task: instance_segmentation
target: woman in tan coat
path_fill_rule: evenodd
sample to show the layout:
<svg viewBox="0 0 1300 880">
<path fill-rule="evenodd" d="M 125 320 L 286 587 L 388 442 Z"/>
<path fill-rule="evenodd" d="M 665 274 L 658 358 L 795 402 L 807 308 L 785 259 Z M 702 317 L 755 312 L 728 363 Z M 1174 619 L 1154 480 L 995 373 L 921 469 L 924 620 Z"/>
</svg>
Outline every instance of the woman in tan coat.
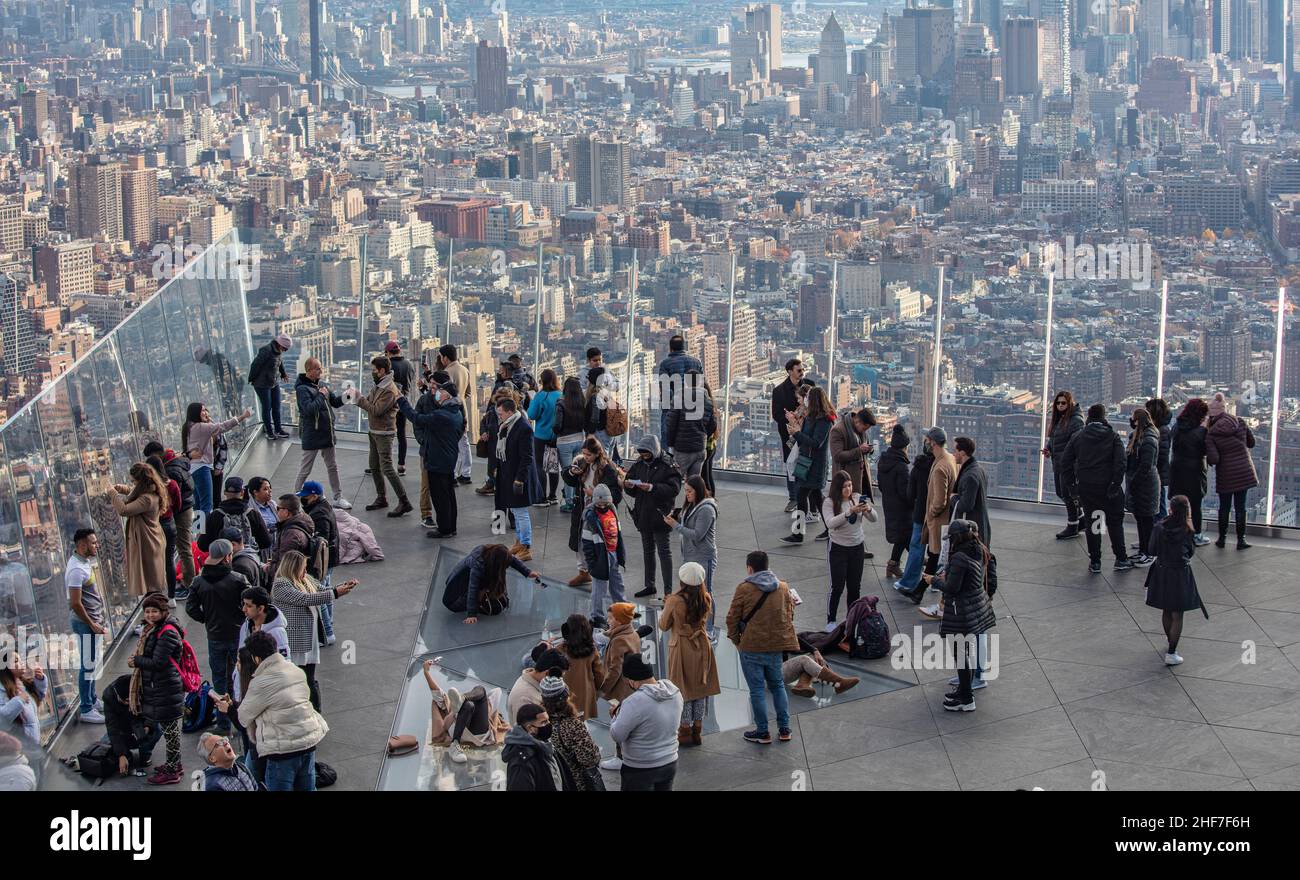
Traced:
<svg viewBox="0 0 1300 880">
<path fill-rule="evenodd" d="M 614 603 L 609 609 L 610 627 L 605 631 L 609 642 L 605 657 L 606 675 L 600 690 L 602 695 L 607 701 L 624 700 L 634 691 L 622 673 L 623 661 L 626 654 L 630 652 L 640 654 L 641 650 L 641 638 L 632 622 L 636 607 L 629 603 Z"/>
<path fill-rule="evenodd" d="M 569 668 L 562 674 L 573 702 L 582 719 L 596 719 L 598 710 L 597 697 L 606 678 L 605 666 L 595 645 L 592 627 L 588 618 L 582 614 L 572 614 L 561 626 L 563 641 L 555 646 L 569 661 Z"/>
<path fill-rule="evenodd" d="M 716 659 L 706 632 L 712 602 L 711 595 L 704 589 L 705 569 L 697 562 L 687 562 L 678 569 L 679 590 L 668 597 L 658 621 L 659 628 L 670 633 L 668 649 L 668 679 L 679 687 L 684 701 L 678 736 L 679 745 L 701 745 L 702 721 L 706 714 L 708 697 L 721 694 Z"/>
<path fill-rule="evenodd" d="M 139 597 L 151 592 L 166 592 L 166 538 L 158 518 L 169 510 L 169 504 L 166 486 L 151 466 L 143 462 L 137 462 L 131 466 L 129 473 L 133 485 L 115 484 L 108 499 L 119 515 L 125 517 L 126 567 L 129 596 Z"/>
</svg>

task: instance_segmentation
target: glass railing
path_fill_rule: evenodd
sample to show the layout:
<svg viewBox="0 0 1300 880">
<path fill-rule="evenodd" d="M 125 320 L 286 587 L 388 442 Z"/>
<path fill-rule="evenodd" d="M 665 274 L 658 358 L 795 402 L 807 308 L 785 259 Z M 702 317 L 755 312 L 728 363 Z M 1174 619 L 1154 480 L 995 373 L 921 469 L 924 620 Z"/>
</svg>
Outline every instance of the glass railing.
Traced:
<svg viewBox="0 0 1300 880">
<path fill-rule="evenodd" d="M 804 235 L 780 242 L 760 235 L 720 248 L 706 243 L 725 239 L 677 227 L 680 220 L 660 226 L 604 227 L 536 239 L 527 226 L 498 233 L 498 240 L 452 239 L 409 223 L 410 251 L 403 251 L 402 225 L 357 222 L 356 231 L 328 237 L 311 258 L 269 242 L 263 253 L 263 285 L 248 296 L 254 346 L 282 331 L 304 342 L 285 358 L 289 372 L 308 355 L 322 356 L 332 383 L 370 387 L 369 361 L 395 340 L 408 358 L 433 363 L 437 346 L 451 342 L 473 374 L 480 411 L 503 360 L 515 353 L 537 381 L 548 367 L 560 378 L 585 375 L 587 348 L 600 348 L 631 420 L 622 450 L 661 425 L 656 374 L 674 331 L 686 334 L 688 353 L 699 360 L 721 423 L 714 460 L 719 469 L 774 475 L 784 473 L 785 455 L 772 415 L 772 390 L 786 378 L 784 364 L 797 357 L 841 413 L 870 408 L 878 424 L 867 433 L 878 459 L 896 423 L 905 427 L 917 452 L 922 431 L 937 423 L 949 435 L 973 438 L 994 497 L 1057 504 L 1051 463 L 1041 455 L 1053 396 L 1068 389 L 1083 408 L 1103 402 L 1115 427 L 1126 436 L 1131 410 L 1158 396 L 1177 414 L 1188 399 L 1222 392 L 1257 440 L 1252 455 L 1260 485 L 1247 496 L 1250 521 L 1292 527 L 1300 481 L 1300 364 L 1293 307 L 1279 308 L 1279 289 L 1265 282 L 1159 276 L 1147 245 L 1129 243 L 1088 272 L 1051 258 L 1075 242 L 1041 243 L 996 267 L 892 260 L 880 242 Z M 338 416 L 342 431 L 365 430 L 365 416 L 351 406 Z M 1204 509 L 1213 518 L 1219 505 L 1212 467 Z M 292 377 L 284 389 L 287 417 L 293 421 Z"/>
<path fill-rule="evenodd" d="M 197 257 L 80 359 L 0 427 L 0 629 L 5 645 L 44 665 L 51 687 L 41 706 L 42 729 L 47 734 L 77 705 L 78 643 L 71 633 L 63 575 L 77 529 L 92 527 L 98 535 L 97 579 L 108 616 L 109 641 L 120 638 L 139 598 L 127 590 L 124 524 L 108 500 L 114 484 L 128 481 L 128 471 L 151 440 L 178 449 L 186 407 L 193 401 L 206 404 L 214 420 L 226 419 L 257 403 L 244 380 L 252 357 L 243 300 L 243 280 L 255 275 L 254 256 L 230 233 Z M 250 421 L 225 434 L 232 462 L 255 435 Z M 163 281 L 172 275 L 161 262 L 155 265 Z"/>
</svg>

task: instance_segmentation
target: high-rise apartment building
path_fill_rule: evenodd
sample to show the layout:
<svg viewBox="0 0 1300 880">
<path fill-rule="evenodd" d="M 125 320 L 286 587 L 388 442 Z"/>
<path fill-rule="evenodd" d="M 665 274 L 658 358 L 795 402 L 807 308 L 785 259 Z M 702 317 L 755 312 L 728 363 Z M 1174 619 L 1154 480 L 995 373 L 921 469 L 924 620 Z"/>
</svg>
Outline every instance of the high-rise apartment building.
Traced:
<svg viewBox="0 0 1300 880">
<path fill-rule="evenodd" d="M 56 304 L 67 304 L 74 295 L 94 293 L 94 244 L 88 241 L 72 241 L 41 246 L 37 251 L 35 262 L 38 277 L 44 280 L 50 301 Z"/>
<path fill-rule="evenodd" d="M 896 42 L 894 56 L 895 82 L 911 84 L 918 76 L 923 83 L 952 81 L 954 67 L 955 32 L 953 8 L 949 7 L 909 7 L 891 20 Z"/>
<path fill-rule="evenodd" d="M 31 317 L 23 305 L 16 279 L 7 274 L 0 274 L 0 366 L 5 374 L 17 374 L 31 370 L 35 363 L 37 350 L 36 339 Z"/>
<path fill-rule="evenodd" d="M 475 49 L 476 64 L 474 84 L 478 113 L 483 114 L 494 114 L 504 112 L 508 106 L 507 80 L 508 72 L 508 50 L 502 46 L 492 46 L 487 40 L 480 40 Z"/>
<path fill-rule="evenodd" d="M 630 147 L 627 142 L 616 138 L 598 135 L 580 135 L 572 141 L 572 164 L 576 188 L 577 205 L 590 207 L 625 204 L 629 199 Z"/>
<path fill-rule="evenodd" d="M 157 169 L 145 168 L 143 156 L 132 156 L 127 158 L 127 165 L 122 174 L 123 237 L 134 246 L 148 245 L 154 240 L 158 201 Z"/>
<path fill-rule="evenodd" d="M 1025 17 L 1013 17 L 1005 20 L 1003 26 L 1003 45 L 1005 88 L 1007 95 L 1032 95 L 1040 93 L 1042 88 L 1042 57 L 1040 49 L 1043 36 L 1043 24 L 1036 19 Z"/>
<path fill-rule="evenodd" d="M 101 156 L 91 156 L 83 163 L 69 168 L 69 201 L 67 219 L 69 232 L 79 238 L 94 238 L 102 236 L 112 243 L 123 239 L 123 200 L 120 165 Z"/>
<path fill-rule="evenodd" d="M 782 67 L 781 26 L 781 7 L 776 4 L 750 4 L 735 11 L 731 39 L 731 66 L 733 83 L 741 83 L 756 80 L 767 81 L 774 71 Z"/>
</svg>

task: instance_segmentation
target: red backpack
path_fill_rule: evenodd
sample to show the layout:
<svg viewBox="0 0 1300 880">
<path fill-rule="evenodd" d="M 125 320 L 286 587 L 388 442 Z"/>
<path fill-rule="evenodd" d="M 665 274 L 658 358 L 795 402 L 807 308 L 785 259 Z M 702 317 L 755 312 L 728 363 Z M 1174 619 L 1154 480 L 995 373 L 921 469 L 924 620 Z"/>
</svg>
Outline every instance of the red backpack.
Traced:
<svg viewBox="0 0 1300 880">
<path fill-rule="evenodd" d="M 192 693 L 198 690 L 202 684 L 203 679 L 194 650 L 188 641 L 181 636 L 181 659 L 179 665 L 175 659 L 171 659 L 173 666 L 177 669 L 185 693 Z M 161 629 L 174 628 L 171 624 L 167 624 Z"/>
</svg>

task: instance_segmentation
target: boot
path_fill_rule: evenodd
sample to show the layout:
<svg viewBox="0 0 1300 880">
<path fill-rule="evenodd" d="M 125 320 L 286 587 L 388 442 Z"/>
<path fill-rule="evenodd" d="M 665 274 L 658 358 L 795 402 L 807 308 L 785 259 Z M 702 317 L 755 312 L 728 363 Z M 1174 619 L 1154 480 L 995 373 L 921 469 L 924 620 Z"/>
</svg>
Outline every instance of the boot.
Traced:
<svg viewBox="0 0 1300 880">
<path fill-rule="evenodd" d="M 697 720 L 692 723 L 691 732 L 691 744 L 694 746 L 698 746 L 702 745 L 702 721 Z"/>
<path fill-rule="evenodd" d="M 520 549 L 518 553 L 513 554 L 519 561 L 524 562 L 531 561 L 533 557 L 532 556 L 530 547 L 527 545 L 520 545 Z"/>
<path fill-rule="evenodd" d="M 589 573 L 585 571 L 579 571 L 573 578 L 568 581 L 568 585 L 575 587 L 591 583 L 592 579 Z"/>
<path fill-rule="evenodd" d="M 692 744 L 691 727 L 683 724 L 679 724 L 677 739 L 679 745 L 688 745 Z"/>
<path fill-rule="evenodd" d="M 903 573 L 899 562 L 892 559 L 888 561 L 886 568 L 886 576 L 897 579 L 902 577 Z"/>
<path fill-rule="evenodd" d="M 829 667 L 823 667 L 818 677 L 819 681 L 833 683 L 836 694 L 841 694 L 857 685 L 861 680 L 856 677 L 847 677 L 841 676 L 836 673 Z"/>
<path fill-rule="evenodd" d="M 796 683 L 790 686 L 791 692 L 799 696 L 810 698 L 815 697 L 816 692 L 812 685 L 813 679 L 806 673 L 801 673 Z"/>
<path fill-rule="evenodd" d="M 516 540 L 509 550 L 510 555 L 517 555 L 522 549 L 524 545 Z"/>
</svg>

